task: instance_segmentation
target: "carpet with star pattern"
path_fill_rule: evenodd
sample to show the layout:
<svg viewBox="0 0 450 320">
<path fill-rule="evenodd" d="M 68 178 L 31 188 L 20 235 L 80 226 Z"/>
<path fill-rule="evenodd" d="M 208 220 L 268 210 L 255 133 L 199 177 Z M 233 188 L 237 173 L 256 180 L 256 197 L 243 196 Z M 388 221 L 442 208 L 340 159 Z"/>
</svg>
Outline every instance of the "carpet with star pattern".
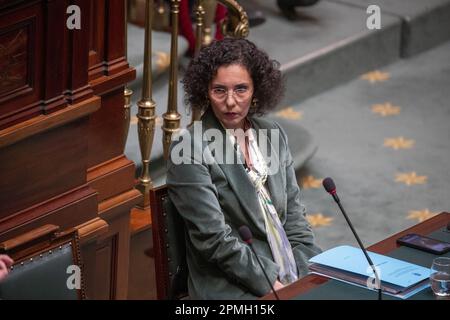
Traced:
<svg viewBox="0 0 450 320">
<path fill-rule="evenodd" d="M 303 190 L 304 201 L 308 209 L 308 219 L 314 227 L 318 243 L 325 249 L 341 244 L 357 244 L 337 206 L 323 188 L 320 181 L 329 175 L 335 180 L 340 198 L 365 245 L 370 245 L 423 220 L 443 211 L 450 211 L 450 59 L 450 41 L 438 47 L 409 59 L 402 60 L 384 68 L 363 74 L 357 79 L 295 105 L 286 106 L 273 117 L 301 125 L 311 133 L 318 145 L 318 151 L 298 173 L 298 181 Z M 290 137 L 290 144 L 295 144 L 296 137 Z"/>
</svg>

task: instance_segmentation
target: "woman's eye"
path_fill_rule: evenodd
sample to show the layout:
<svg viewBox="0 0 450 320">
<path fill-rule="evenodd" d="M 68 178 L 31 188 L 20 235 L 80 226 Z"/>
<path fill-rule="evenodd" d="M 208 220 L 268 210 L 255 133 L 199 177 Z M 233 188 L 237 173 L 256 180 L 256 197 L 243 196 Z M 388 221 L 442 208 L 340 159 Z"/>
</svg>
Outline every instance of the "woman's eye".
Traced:
<svg viewBox="0 0 450 320">
<path fill-rule="evenodd" d="M 214 88 L 213 91 L 214 94 L 224 94 L 225 92 L 225 90 L 221 88 Z"/>
<path fill-rule="evenodd" d="M 247 88 L 238 88 L 234 91 L 236 91 L 236 93 L 238 93 L 242 94 L 247 92 Z"/>
</svg>

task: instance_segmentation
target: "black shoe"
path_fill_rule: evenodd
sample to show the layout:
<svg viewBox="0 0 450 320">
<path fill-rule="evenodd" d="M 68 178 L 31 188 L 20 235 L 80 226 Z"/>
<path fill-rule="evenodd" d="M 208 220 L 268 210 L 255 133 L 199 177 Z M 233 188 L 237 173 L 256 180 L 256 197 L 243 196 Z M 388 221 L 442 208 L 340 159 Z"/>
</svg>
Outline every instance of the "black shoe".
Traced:
<svg viewBox="0 0 450 320">
<path fill-rule="evenodd" d="M 266 18 L 262 11 L 258 10 L 249 10 L 251 11 L 246 11 L 248 16 L 249 23 L 249 27 L 254 27 L 263 24 L 266 20 Z"/>
<path fill-rule="evenodd" d="M 238 2 L 239 3 L 247 14 L 249 22 L 249 27 L 254 27 L 264 23 L 266 20 L 266 18 L 263 12 L 257 8 L 255 4 L 251 1 L 247 1 L 243 0 Z"/>
<path fill-rule="evenodd" d="M 292 21 L 297 20 L 298 16 L 295 9 L 295 6 L 290 3 L 293 1 L 289 1 L 277 0 L 277 4 L 281 12 L 288 20 Z"/>
<path fill-rule="evenodd" d="M 295 7 L 302 7 L 311 6 L 320 1 L 318 0 L 277 0 L 278 6 L 282 6 Z"/>
<path fill-rule="evenodd" d="M 298 19 L 298 16 L 295 10 L 295 7 L 300 6 L 304 7 L 307 6 L 311 6 L 317 3 L 320 0 L 277 0 L 277 4 L 279 8 L 282 13 L 287 19 L 292 21 Z"/>
</svg>

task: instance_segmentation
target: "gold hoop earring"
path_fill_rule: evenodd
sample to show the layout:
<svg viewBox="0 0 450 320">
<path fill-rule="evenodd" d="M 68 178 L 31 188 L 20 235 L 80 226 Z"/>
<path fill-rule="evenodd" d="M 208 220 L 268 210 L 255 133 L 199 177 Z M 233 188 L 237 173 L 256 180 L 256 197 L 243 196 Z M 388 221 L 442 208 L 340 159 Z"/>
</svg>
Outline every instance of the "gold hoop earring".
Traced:
<svg viewBox="0 0 450 320">
<path fill-rule="evenodd" d="M 203 105 L 202 108 L 202 112 L 203 112 L 210 108 L 211 106 L 211 102 L 208 97 L 206 100 L 206 105 Z"/>
<path fill-rule="evenodd" d="M 257 98 L 253 98 L 251 102 L 250 109 L 253 111 L 255 111 L 257 108 L 258 99 Z"/>
</svg>

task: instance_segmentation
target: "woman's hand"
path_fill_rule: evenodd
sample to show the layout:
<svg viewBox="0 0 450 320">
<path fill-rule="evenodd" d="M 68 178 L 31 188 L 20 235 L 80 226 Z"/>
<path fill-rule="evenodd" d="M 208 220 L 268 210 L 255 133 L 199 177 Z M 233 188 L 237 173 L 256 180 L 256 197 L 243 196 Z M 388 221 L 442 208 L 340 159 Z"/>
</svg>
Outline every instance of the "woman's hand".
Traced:
<svg viewBox="0 0 450 320">
<path fill-rule="evenodd" d="M 0 255 L 0 281 L 2 280 L 8 275 L 9 269 L 13 263 L 13 261 L 9 256 L 5 255 Z"/>
<path fill-rule="evenodd" d="M 277 291 L 285 287 L 285 285 L 284 285 L 279 281 L 277 279 L 273 285 L 274 290 Z"/>
<path fill-rule="evenodd" d="M 12 259 L 5 254 L 0 254 L 0 281 L 4 279 L 8 274 L 9 270 L 8 270 L 14 262 Z"/>
</svg>

